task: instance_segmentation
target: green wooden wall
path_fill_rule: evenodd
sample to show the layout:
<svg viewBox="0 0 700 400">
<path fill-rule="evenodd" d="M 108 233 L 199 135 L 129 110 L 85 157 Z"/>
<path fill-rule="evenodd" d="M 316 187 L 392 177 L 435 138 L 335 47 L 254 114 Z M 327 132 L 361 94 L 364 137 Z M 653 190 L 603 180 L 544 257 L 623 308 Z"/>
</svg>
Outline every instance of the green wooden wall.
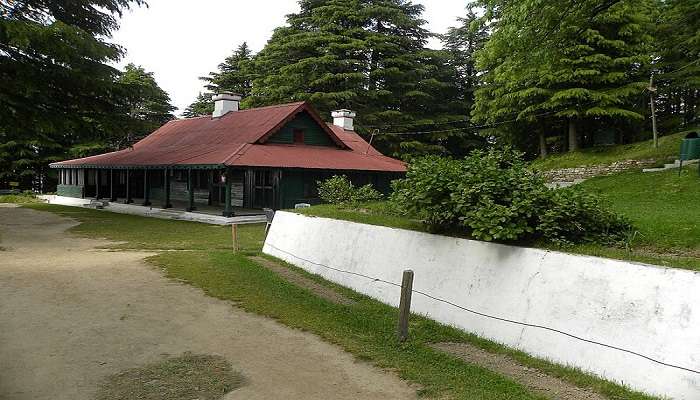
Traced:
<svg viewBox="0 0 700 400">
<path fill-rule="evenodd" d="M 62 185 L 57 185 L 57 191 L 56 193 L 60 196 L 80 198 L 84 197 L 83 196 L 83 185 L 64 185 L 60 184 Z"/>
<path fill-rule="evenodd" d="M 284 126 L 280 131 L 268 139 L 268 143 L 282 143 L 289 144 L 293 143 L 293 131 L 296 129 L 300 129 L 304 131 L 304 144 L 322 146 L 335 146 L 335 144 L 325 131 L 305 112 L 302 112 L 291 121 Z"/>
<path fill-rule="evenodd" d="M 352 181 L 355 186 L 361 186 L 370 183 L 378 190 L 386 195 L 390 193 L 392 180 L 401 178 L 403 174 L 379 172 L 358 171 L 308 170 L 303 170 L 283 169 L 280 184 L 279 209 L 292 209 L 296 203 L 320 204 L 317 192 L 317 181 L 322 181 L 334 175 L 345 175 Z"/>
</svg>

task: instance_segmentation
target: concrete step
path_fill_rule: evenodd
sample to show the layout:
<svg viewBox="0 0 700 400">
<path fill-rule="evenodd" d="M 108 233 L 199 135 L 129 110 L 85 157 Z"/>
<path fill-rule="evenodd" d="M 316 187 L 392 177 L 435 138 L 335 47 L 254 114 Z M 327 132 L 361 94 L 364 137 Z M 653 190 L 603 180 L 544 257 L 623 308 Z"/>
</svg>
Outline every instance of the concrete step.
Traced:
<svg viewBox="0 0 700 400">
<path fill-rule="evenodd" d="M 654 168 L 646 168 L 641 171 L 643 172 L 658 172 L 667 170 L 672 169 L 676 169 L 680 167 L 681 165 L 681 161 L 679 160 L 675 160 L 674 163 L 666 164 L 664 164 L 664 167 Z M 694 160 L 690 160 L 684 161 L 682 165 L 684 166 L 698 163 L 700 160 L 696 159 Z"/>
</svg>

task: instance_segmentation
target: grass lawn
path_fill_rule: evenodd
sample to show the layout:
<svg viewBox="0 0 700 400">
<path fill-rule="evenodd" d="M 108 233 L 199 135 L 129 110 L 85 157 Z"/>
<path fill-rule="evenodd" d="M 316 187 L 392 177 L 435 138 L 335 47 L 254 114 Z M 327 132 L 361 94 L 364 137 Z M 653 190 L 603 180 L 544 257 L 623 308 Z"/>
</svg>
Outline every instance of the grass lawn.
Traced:
<svg viewBox="0 0 700 400">
<path fill-rule="evenodd" d="M 108 248 L 122 249 L 185 250 L 227 250 L 232 249 L 232 235 L 230 226 L 211 225 L 192 222 L 140 217 L 135 215 L 119 214 L 76 207 L 41 204 L 30 204 L 25 207 L 40 210 L 48 210 L 64 216 L 80 220 L 83 224 L 72 228 L 72 232 L 93 238 L 106 238 L 118 242 Z M 239 225 L 239 247 L 242 252 L 254 254 L 262 248 L 263 240 L 261 224 Z"/>
<path fill-rule="evenodd" d="M 32 194 L 22 193 L 20 194 L 14 194 L 0 195 L 0 203 L 9 203 L 20 204 L 35 203 L 39 203 L 43 201 L 37 198 Z"/>
<path fill-rule="evenodd" d="M 125 242 L 115 247 L 134 249 L 185 249 L 193 251 L 179 252 L 164 252 L 148 259 L 152 264 L 163 269 L 167 275 L 201 288 L 210 296 L 232 301 L 245 310 L 273 318 L 285 325 L 317 334 L 325 340 L 340 346 L 358 358 L 395 372 L 401 377 L 417 385 L 422 396 L 445 399 L 542 399 L 511 380 L 433 349 L 427 345 L 436 342 L 467 342 L 489 351 L 509 355 L 525 365 L 545 371 L 582 387 L 588 387 L 616 400 L 645 400 L 653 398 L 586 374 L 571 368 L 559 366 L 524 354 L 419 316 L 412 316 L 410 340 L 402 345 L 396 341 L 395 332 L 397 311 L 393 308 L 354 292 L 298 270 L 309 278 L 335 289 L 356 303 L 349 305 L 336 304 L 323 299 L 285 280 L 270 270 L 262 267 L 244 254 L 229 251 L 230 229 L 189 222 L 160 220 L 93 210 L 37 204 L 26 206 L 34 209 L 54 212 L 75 218 L 83 223 L 71 229 L 73 233 Z M 243 228 L 242 236 L 246 236 L 244 248 L 249 255 L 259 253 L 263 232 L 263 226 L 257 225 Z"/>
<path fill-rule="evenodd" d="M 654 173 L 646 173 L 631 171 L 611 176 L 594 178 L 583 182 L 581 186 L 590 191 L 595 192 L 608 199 L 614 208 L 620 213 L 627 216 L 633 223 L 638 232 L 632 242 L 632 256 L 642 258 L 652 256 L 660 256 L 665 262 L 674 261 L 679 265 L 700 271 L 700 181 L 697 164 L 683 170 L 679 178 L 677 170 L 673 170 Z M 579 248 L 590 255 L 602 250 L 592 246 Z M 605 256 L 605 250 L 600 254 Z"/>
<path fill-rule="evenodd" d="M 682 132 L 665 136 L 659 138 L 659 149 L 654 149 L 652 140 L 623 145 L 601 146 L 584 149 L 573 153 L 553 154 L 544 159 L 538 159 L 532 163 L 533 168 L 540 170 L 547 170 L 585 166 L 611 164 L 617 161 L 628 160 L 654 159 L 662 163 L 670 158 L 675 159 L 679 154 L 681 141 L 688 132 Z"/>
</svg>

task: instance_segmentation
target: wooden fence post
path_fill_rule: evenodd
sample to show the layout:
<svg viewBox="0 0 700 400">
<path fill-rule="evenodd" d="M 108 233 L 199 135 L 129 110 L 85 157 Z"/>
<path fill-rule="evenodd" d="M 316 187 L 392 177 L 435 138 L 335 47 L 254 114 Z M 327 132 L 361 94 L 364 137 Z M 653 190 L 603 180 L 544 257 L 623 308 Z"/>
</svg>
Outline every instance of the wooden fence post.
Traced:
<svg viewBox="0 0 700 400">
<path fill-rule="evenodd" d="M 398 329 L 397 330 L 398 338 L 400 342 L 405 342 L 408 338 L 408 332 L 410 311 L 413 279 L 414 275 L 413 270 L 405 270 L 403 273 L 401 288 L 401 293 L 399 309 Z"/>
<path fill-rule="evenodd" d="M 232 226 L 232 240 L 233 252 L 236 253 L 239 251 L 238 237 L 238 233 L 237 224 L 233 223 L 235 224 L 230 225 Z"/>
</svg>

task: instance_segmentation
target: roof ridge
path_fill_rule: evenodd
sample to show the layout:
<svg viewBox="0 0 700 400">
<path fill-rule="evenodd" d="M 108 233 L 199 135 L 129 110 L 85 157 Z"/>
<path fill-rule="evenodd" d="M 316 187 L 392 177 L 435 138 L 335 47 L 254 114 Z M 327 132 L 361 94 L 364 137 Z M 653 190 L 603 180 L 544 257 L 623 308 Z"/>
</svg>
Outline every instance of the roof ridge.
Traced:
<svg viewBox="0 0 700 400">
<path fill-rule="evenodd" d="M 282 104 L 273 105 L 258 107 L 251 108 L 245 109 L 241 109 L 235 112 L 244 112 L 260 110 L 275 108 L 298 106 L 302 104 L 306 103 L 306 101 L 299 101 L 297 102 L 293 102 Z"/>
</svg>

